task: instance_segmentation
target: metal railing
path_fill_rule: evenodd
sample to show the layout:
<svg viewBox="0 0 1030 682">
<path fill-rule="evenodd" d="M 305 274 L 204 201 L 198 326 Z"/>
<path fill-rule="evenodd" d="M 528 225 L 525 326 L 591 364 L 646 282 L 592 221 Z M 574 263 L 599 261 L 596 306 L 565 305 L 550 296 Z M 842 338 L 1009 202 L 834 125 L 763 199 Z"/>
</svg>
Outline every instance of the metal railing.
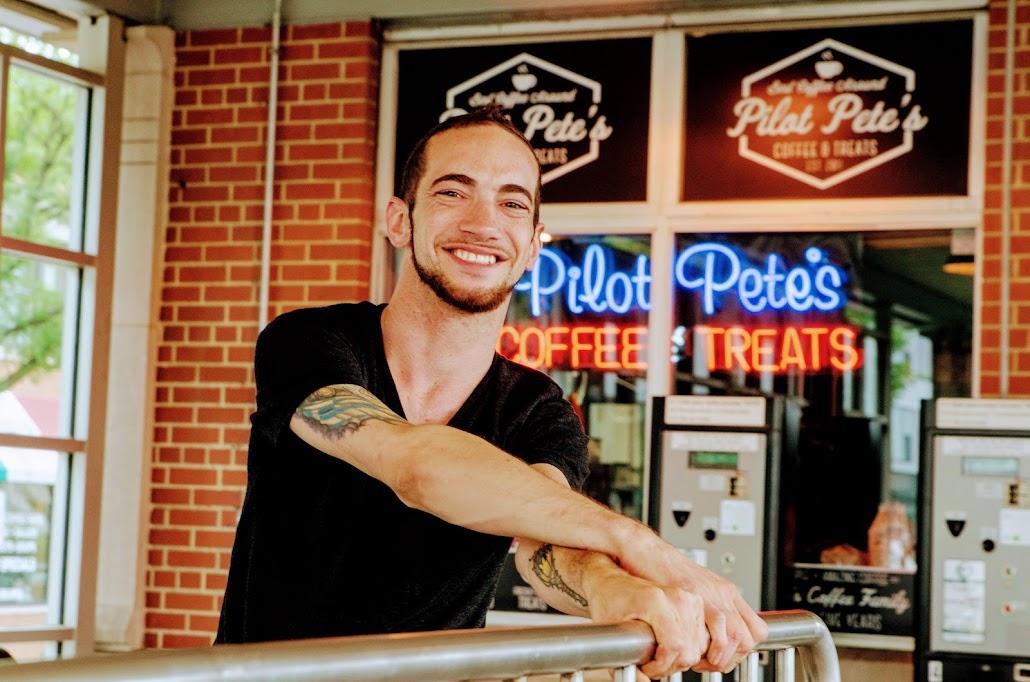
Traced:
<svg viewBox="0 0 1030 682">
<path fill-rule="evenodd" d="M 231 682 L 315 682 L 373 680 L 387 682 L 487 680 L 520 680 L 531 674 L 560 674 L 566 682 L 580 681 L 585 670 L 617 668 L 616 680 L 633 682 L 637 663 L 649 660 L 655 645 L 651 629 L 640 621 L 614 625 L 575 625 L 333 638 L 222 646 L 179 650 L 156 650 L 9 666 L 2 669 L 2 680 L 42 682 Z M 769 637 L 739 666 L 738 682 L 758 682 L 758 652 L 774 651 L 777 682 L 794 682 L 794 653 L 797 648 L 805 680 L 812 682 L 841 682 L 836 651 L 824 622 L 806 610 L 761 613 L 769 627 Z M 712 672 L 705 679 L 718 682 L 722 677 Z"/>
</svg>

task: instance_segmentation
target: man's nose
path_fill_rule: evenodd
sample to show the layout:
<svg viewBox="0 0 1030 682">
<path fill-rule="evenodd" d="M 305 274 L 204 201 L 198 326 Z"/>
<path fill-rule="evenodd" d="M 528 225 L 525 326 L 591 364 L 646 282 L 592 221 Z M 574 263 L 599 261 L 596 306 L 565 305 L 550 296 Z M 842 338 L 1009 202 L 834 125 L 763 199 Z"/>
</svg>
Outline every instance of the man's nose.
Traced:
<svg viewBox="0 0 1030 682">
<path fill-rule="evenodd" d="M 494 202 L 481 198 L 473 198 L 468 204 L 467 208 L 462 217 L 460 229 L 465 232 L 473 233 L 483 236 L 494 237 L 499 230 L 496 209 Z"/>
</svg>

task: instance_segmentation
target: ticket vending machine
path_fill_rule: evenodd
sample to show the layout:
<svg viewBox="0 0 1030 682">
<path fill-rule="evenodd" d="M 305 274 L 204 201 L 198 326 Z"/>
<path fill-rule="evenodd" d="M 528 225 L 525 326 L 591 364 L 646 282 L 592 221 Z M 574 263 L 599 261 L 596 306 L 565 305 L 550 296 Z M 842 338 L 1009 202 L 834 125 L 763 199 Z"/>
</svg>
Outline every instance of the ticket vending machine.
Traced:
<svg viewBox="0 0 1030 682">
<path fill-rule="evenodd" d="M 941 399 L 923 404 L 924 435 L 921 467 L 920 580 L 920 603 L 926 605 L 917 624 L 915 675 L 916 682 L 1030 682 L 1030 400 Z"/>
<path fill-rule="evenodd" d="M 752 607 L 758 610 L 775 608 L 780 525 L 777 498 L 783 418 L 783 401 L 761 397 L 707 396 L 654 397 L 652 414 L 650 475 L 648 523 L 666 540 L 699 563 L 734 582 Z"/>
</svg>

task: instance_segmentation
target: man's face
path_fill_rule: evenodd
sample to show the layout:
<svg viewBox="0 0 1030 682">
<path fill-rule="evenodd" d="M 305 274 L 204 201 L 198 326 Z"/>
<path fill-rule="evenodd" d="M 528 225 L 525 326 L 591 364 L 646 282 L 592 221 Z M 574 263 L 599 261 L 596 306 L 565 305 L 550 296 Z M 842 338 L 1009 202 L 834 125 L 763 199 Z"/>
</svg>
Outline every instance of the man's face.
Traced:
<svg viewBox="0 0 1030 682">
<path fill-rule="evenodd" d="M 464 312 L 476 313 L 494 310 L 507 301 L 513 287 L 538 254 L 540 226 L 533 224 L 533 199 L 539 172 L 535 159 L 525 145 L 508 132 L 495 125 L 478 125 L 444 131 L 430 140 L 425 151 L 425 170 L 416 189 L 415 207 L 410 216 L 413 265 L 419 276 L 443 301 Z"/>
</svg>

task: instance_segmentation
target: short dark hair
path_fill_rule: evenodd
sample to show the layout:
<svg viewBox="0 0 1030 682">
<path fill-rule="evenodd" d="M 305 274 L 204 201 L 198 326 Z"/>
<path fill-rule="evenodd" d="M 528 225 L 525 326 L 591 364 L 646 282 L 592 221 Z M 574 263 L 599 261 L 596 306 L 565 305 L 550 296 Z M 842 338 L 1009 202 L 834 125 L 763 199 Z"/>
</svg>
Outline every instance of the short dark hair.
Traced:
<svg viewBox="0 0 1030 682">
<path fill-rule="evenodd" d="M 416 189 L 425 171 L 425 150 L 428 143 L 434 136 L 449 130 L 482 125 L 495 125 L 517 137 L 527 148 L 536 160 L 536 154 L 531 144 L 513 124 L 500 105 L 492 105 L 475 109 L 467 113 L 445 119 L 425 134 L 413 147 L 404 165 L 401 178 L 400 196 L 407 204 L 410 210 L 414 210 Z M 534 225 L 539 222 L 539 210 L 541 199 L 541 171 L 537 161 L 538 176 L 534 196 L 533 219 Z"/>
</svg>

